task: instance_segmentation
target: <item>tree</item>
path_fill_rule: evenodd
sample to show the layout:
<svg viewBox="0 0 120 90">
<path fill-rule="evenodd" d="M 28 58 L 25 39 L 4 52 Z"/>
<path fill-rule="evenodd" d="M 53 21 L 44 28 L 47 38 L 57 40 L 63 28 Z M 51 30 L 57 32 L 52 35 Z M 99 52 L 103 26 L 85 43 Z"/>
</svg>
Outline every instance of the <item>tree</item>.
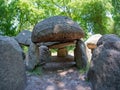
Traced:
<svg viewBox="0 0 120 90">
<path fill-rule="evenodd" d="M 31 0 L 12 0 L 11 2 L 8 0 L 8 2 L 5 2 L 5 0 L 1 0 L 0 3 L 0 12 L 2 12 L 1 16 L 0 17 L 0 25 L 1 23 L 0 30 L 1 33 L 0 34 L 5 35 L 13 36 L 17 34 L 22 30 L 27 29 L 31 29 L 31 27 L 33 27 L 37 22 L 43 18 L 42 15 L 43 17 L 43 10 L 37 9 L 34 4 Z"/>
<path fill-rule="evenodd" d="M 114 33 L 119 35 L 120 37 L 120 0 L 112 0 L 113 10 L 112 15 L 113 13 L 114 25 Z"/>
<path fill-rule="evenodd" d="M 9 6 L 9 3 L 7 2 L 4 1 L 6 0 L 0 0 L 0 13 L 1 11 L 0 18 L 0 34 L 5 35 L 10 35 L 10 36 L 15 34 L 15 30 L 13 29 L 17 28 L 13 26 L 14 22 L 13 23 L 15 13 L 14 12 L 14 8 L 11 7 L 11 5 L 15 2 L 12 2 Z M 9 7 L 9 8 L 8 9 L 8 7 Z"/>
<path fill-rule="evenodd" d="M 1 23 L 0 30 L 0 34 L 12 36 L 15 35 L 21 31 L 25 29 L 32 30 L 32 29 L 36 23 L 42 20 L 51 16 L 60 15 L 67 16 L 71 18 L 75 21 L 82 27 L 85 32 L 86 36 L 88 35 L 88 32 L 104 34 L 109 33 L 114 33 L 118 30 L 120 25 L 118 24 L 119 22 L 119 8 L 115 1 L 117 1 L 117 3 L 120 3 L 116 0 L 7 0 L 5 3 L 5 0 L 0 0 L 0 12 L 2 12 L 2 14 L 0 16 L 0 25 Z M 113 22 L 115 22 L 115 25 L 114 30 L 117 26 L 117 30 L 114 32 L 113 31 Z M 113 15 L 113 18 L 108 16 Z M 111 11 L 111 10 L 113 10 L 112 14 Z M 114 7 L 111 6 L 113 5 Z M 116 7 L 117 5 L 117 9 Z"/>
<path fill-rule="evenodd" d="M 92 32 L 95 33 L 105 34 L 106 33 L 112 33 L 112 29 L 109 28 L 111 28 L 109 24 L 113 24 L 108 22 L 112 21 L 111 20 L 110 17 L 107 16 L 107 14 L 109 11 L 111 9 L 106 6 L 110 4 L 107 0 L 106 1 L 100 0 L 90 0 L 89 2 L 85 2 L 83 5 L 82 11 L 81 14 L 83 20 L 86 24 L 87 29 Z"/>
</svg>

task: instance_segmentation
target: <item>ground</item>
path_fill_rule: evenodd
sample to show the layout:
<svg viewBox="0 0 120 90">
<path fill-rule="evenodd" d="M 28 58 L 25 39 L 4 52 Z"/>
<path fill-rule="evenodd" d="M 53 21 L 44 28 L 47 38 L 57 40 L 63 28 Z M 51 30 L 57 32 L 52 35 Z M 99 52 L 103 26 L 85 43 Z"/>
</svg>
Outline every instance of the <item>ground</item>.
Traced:
<svg viewBox="0 0 120 90">
<path fill-rule="evenodd" d="M 53 61 L 56 60 L 56 58 L 57 57 L 53 57 L 54 60 L 51 62 L 50 62 L 43 66 L 42 70 L 42 74 L 38 75 L 34 75 L 34 74 L 27 73 L 27 86 L 25 90 L 91 90 L 90 86 L 90 82 L 89 82 L 84 79 L 85 75 L 85 74 L 81 73 L 83 74 L 80 73 L 80 69 L 79 71 L 75 66 L 75 62 L 74 61 L 70 61 L 69 58 L 73 57 L 72 56 L 68 56 L 65 60 L 67 59 L 67 61 L 61 60 L 60 59 L 62 58 L 57 59 L 57 60 L 59 61 Z"/>
</svg>

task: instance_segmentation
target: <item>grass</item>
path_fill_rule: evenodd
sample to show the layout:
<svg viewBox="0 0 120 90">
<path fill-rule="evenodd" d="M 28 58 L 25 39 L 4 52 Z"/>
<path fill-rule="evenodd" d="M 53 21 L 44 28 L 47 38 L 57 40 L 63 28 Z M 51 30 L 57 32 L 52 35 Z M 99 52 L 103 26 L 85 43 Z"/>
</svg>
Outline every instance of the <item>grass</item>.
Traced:
<svg viewBox="0 0 120 90">
<path fill-rule="evenodd" d="M 85 74 L 87 71 L 88 73 L 88 71 L 90 67 L 90 63 L 88 61 L 87 67 L 79 70 L 79 71 L 81 74 Z"/>
<path fill-rule="evenodd" d="M 38 67 L 35 67 L 35 69 L 29 72 L 32 74 L 37 75 L 42 75 L 42 68 L 40 66 L 36 66 Z"/>
</svg>

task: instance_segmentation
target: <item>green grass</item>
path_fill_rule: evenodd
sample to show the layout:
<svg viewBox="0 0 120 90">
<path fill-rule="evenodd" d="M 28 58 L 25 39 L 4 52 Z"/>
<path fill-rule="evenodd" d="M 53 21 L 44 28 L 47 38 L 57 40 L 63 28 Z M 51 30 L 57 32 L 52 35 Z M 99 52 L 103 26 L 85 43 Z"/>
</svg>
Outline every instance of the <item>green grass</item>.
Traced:
<svg viewBox="0 0 120 90">
<path fill-rule="evenodd" d="M 40 66 L 36 66 L 38 67 L 35 67 L 35 69 L 29 72 L 32 74 L 37 75 L 42 75 L 42 68 Z"/>
<path fill-rule="evenodd" d="M 81 69 L 78 71 L 82 74 L 85 74 L 87 71 L 88 73 L 88 71 L 90 67 L 90 63 L 88 63 L 86 68 Z"/>
</svg>

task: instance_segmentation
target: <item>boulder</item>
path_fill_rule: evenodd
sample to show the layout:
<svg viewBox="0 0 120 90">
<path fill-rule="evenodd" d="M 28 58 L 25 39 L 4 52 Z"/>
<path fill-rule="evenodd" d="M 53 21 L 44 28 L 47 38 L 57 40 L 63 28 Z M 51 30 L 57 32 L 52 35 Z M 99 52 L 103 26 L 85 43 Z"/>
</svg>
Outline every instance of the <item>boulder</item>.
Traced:
<svg viewBox="0 0 120 90">
<path fill-rule="evenodd" d="M 86 68 L 88 59 L 87 58 L 85 45 L 83 41 L 81 40 L 77 40 L 74 52 L 74 59 L 76 63 L 77 68 L 83 69 L 81 68 Z"/>
<path fill-rule="evenodd" d="M 20 32 L 15 38 L 18 42 L 20 45 L 24 45 L 29 46 L 31 43 L 31 32 L 28 30 L 24 30 Z"/>
<path fill-rule="evenodd" d="M 92 84 L 92 86 L 93 90 L 119 90 L 120 88 L 120 38 L 118 36 L 111 34 L 107 35 L 103 35 L 99 40 L 97 44 L 97 48 L 94 50 L 91 63 L 90 68 L 87 75 L 88 77 L 88 78 Z"/>
<path fill-rule="evenodd" d="M 40 53 L 39 58 L 40 65 L 44 64 L 50 61 L 51 59 L 51 54 L 48 47 L 43 45 L 42 44 L 39 48 L 39 55 Z"/>
<path fill-rule="evenodd" d="M 76 22 L 73 21 L 69 18 L 65 16 L 54 16 L 49 18 L 48 18 L 40 22 L 35 25 L 32 33 L 32 42 L 36 43 L 43 42 L 54 42 L 58 41 L 56 42 L 61 41 L 59 42 L 73 41 L 77 39 L 83 38 L 84 37 L 84 33 L 83 31 Z"/>
<path fill-rule="evenodd" d="M 28 71 L 32 71 L 35 67 L 35 66 L 40 65 L 46 64 L 45 63 L 50 61 L 51 60 L 50 56 L 51 54 L 48 47 L 41 44 L 41 45 L 42 46 L 38 47 L 39 46 L 33 43 L 31 43 L 29 48 L 27 57 L 26 58 L 26 67 Z"/>
<path fill-rule="evenodd" d="M 98 41 L 102 36 L 101 34 L 95 34 L 93 35 L 86 40 L 85 43 L 86 44 L 91 44 L 96 45 Z"/>
<path fill-rule="evenodd" d="M 91 60 L 93 50 L 96 48 L 98 40 L 99 40 L 102 35 L 100 34 L 95 34 L 93 35 L 86 40 L 85 43 L 87 56 L 89 61 Z"/>
<path fill-rule="evenodd" d="M 11 37 L 4 36 L 0 36 L 0 90 L 24 90 L 26 85 L 26 79 L 25 68 L 23 60 L 23 53 L 21 48 L 15 39 Z"/>
<path fill-rule="evenodd" d="M 36 44 L 32 43 L 31 43 L 28 50 L 28 54 L 26 58 L 26 66 L 27 70 L 31 70 L 30 71 L 34 69 L 37 64 L 38 66 L 39 62 L 39 48 Z"/>
</svg>

